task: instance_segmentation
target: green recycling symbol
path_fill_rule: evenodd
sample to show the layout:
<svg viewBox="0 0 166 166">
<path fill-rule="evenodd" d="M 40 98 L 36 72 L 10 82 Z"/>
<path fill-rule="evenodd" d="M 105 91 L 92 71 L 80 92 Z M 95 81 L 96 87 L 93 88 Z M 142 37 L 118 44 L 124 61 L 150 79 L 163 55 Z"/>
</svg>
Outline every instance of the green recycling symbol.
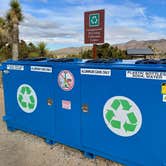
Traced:
<svg viewBox="0 0 166 166">
<path fill-rule="evenodd" d="M 30 113 L 34 112 L 37 106 L 37 98 L 36 94 L 34 90 L 30 85 L 26 84 L 22 84 L 21 87 L 20 85 L 17 91 L 17 101 L 19 106 L 24 112 L 29 113 Z"/>
<path fill-rule="evenodd" d="M 136 104 L 130 99 L 126 97 L 122 96 L 117 96 L 110 98 L 105 104 L 103 112 L 104 120 L 107 126 L 111 131 L 120 136 L 127 137 L 135 135 L 140 129 L 142 125 L 142 115 L 140 110 Z"/>
<path fill-rule="evenodd" d="M 90 14 L 89 17 L 89 26 L 91 27 L 95 27 L 99 26 L 100 22 L 100 14 L 98 13 L 94 13 L 96 14 Z"/>
</svg>

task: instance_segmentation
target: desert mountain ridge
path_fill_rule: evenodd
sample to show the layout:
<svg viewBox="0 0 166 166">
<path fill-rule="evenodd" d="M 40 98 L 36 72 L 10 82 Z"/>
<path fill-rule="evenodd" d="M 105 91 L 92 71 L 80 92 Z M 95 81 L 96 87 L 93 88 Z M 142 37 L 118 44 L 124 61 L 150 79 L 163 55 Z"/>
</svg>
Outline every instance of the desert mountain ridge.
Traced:
<svg viewBox="0 0 166 166">
<path fill-rule="evenodd" d="M 166 39 L 161 39 L 159 40 L 154 40 L 142 41 L 132 40 L 128 42 L 119 44 L 115 44 L 111 46 L 116 47 L 117 47 L 122 50 L 124 50 L 134 48 L 146 48 L 150 47 L 153 48 L 154 51 L 159 54 L 165 54 L 166 52 Z M 90 46 L 85 46 L 81 47 L 70 47 L 57 50 L 52 51 L 57 55 L 61 56 L 62 55 L 77 55 L 81 52 L 85 51 L 86 50 L 92 49 L 92 47 Z"/>
</svg>

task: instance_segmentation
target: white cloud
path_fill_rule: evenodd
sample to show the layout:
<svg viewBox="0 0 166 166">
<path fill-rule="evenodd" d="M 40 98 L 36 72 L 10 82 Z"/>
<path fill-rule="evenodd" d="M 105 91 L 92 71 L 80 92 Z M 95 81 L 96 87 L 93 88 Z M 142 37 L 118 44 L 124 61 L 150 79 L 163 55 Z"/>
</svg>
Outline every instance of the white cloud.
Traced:
<svg viewBox="0 0 166 166">
<path fill-rule="evenodd" d="M 156 16 L 151 18 L 152 22 L 152 26 L 155 28 L 157 28 L 160 29 L 158 28 L 164 29 L 162 28 L 166 29 L 166 18 L 158 17 Z"/>
<path fill-rule="evenodd" d="M 69 5 L 65 7 L 60 9 L 56 7 L 48 8 L 33 8 L 26 3 L 22 3 L 25 18 L 24 22 L 20 26 L 20 37 L 25 40 L 35 42 L 44 41 L 51 44 L 66 44 L 70 45 L 72 43 L 78 44 L 83 44 L 84 30 L 84 23 L 83 12 L 87 11 L 99 9 L 105 9 L 106 13 L 106 33 L 105 37 L 107 42 L 118 43 L 125 42 L 129 40 L 141 40 L 166 38 L 166 31 L 160 31 L 166 29 L 166 18 L 164 18 L 153 16 L 148 16 L 145 7 L 138 4 L 130 3 L 125 3 L 116 5 L 110 4 L 102 4 L 102 0 L 65 0 Z M 5 0 L 0 0 L 3 1 L 2 5 L 4 5 L 4 10 L 0 6 L 0 11 L 5 11 L 8 7 Z M 37 0 L 49 3 L 49 0 Z M 23 0 L 26 1 L 31 1 L 29 0 Z"/>
</svg>

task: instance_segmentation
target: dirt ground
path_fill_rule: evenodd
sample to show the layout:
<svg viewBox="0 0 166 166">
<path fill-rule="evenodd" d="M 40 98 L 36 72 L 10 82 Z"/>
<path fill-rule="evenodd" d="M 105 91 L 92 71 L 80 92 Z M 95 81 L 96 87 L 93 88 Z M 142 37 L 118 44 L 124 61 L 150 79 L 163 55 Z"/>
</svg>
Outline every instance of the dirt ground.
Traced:
<svg viewBox="0 0 166 166">
<path fill-rule="evenodd" d="M 0 166 L 120 166 L 120 165 L 104 159 L 100 158 L 95 159 L 91 160 L 84 157 L 81 152 L 59 144 L 51 146 L 45 143 L 43 139 L 37 137 L 20 131 L 12 132 L 7 131 L 5 123 L 2 120 L 2 116 L 4 115 L 3 98 L 2 88 L 0 88 Z"/>
</svg>

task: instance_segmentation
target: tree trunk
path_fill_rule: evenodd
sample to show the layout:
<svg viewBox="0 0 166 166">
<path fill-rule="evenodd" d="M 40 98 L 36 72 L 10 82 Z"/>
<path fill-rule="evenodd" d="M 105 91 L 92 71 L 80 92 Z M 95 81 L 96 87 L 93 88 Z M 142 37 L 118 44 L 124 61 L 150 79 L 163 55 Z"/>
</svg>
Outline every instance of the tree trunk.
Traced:
<svg viewBox="0 0 166 166">
<path fill-rule="evenodd" d="M 13 60 L 18 60 L 19 54 L 18 48 L 19 40 L 19 29 L 18 24 L 14 23 L 16 24 L 13 24 L 13 28 L 12 39 L 13 37 L 12 42 L 12 54 Z"/>
<path fill-rule="evenodd" d="M 13 59 L 14 60 L 18 60 L 18 43 L 12 43 L 12 53 L 13 57 L 12 55 Z"/>
</svg>

